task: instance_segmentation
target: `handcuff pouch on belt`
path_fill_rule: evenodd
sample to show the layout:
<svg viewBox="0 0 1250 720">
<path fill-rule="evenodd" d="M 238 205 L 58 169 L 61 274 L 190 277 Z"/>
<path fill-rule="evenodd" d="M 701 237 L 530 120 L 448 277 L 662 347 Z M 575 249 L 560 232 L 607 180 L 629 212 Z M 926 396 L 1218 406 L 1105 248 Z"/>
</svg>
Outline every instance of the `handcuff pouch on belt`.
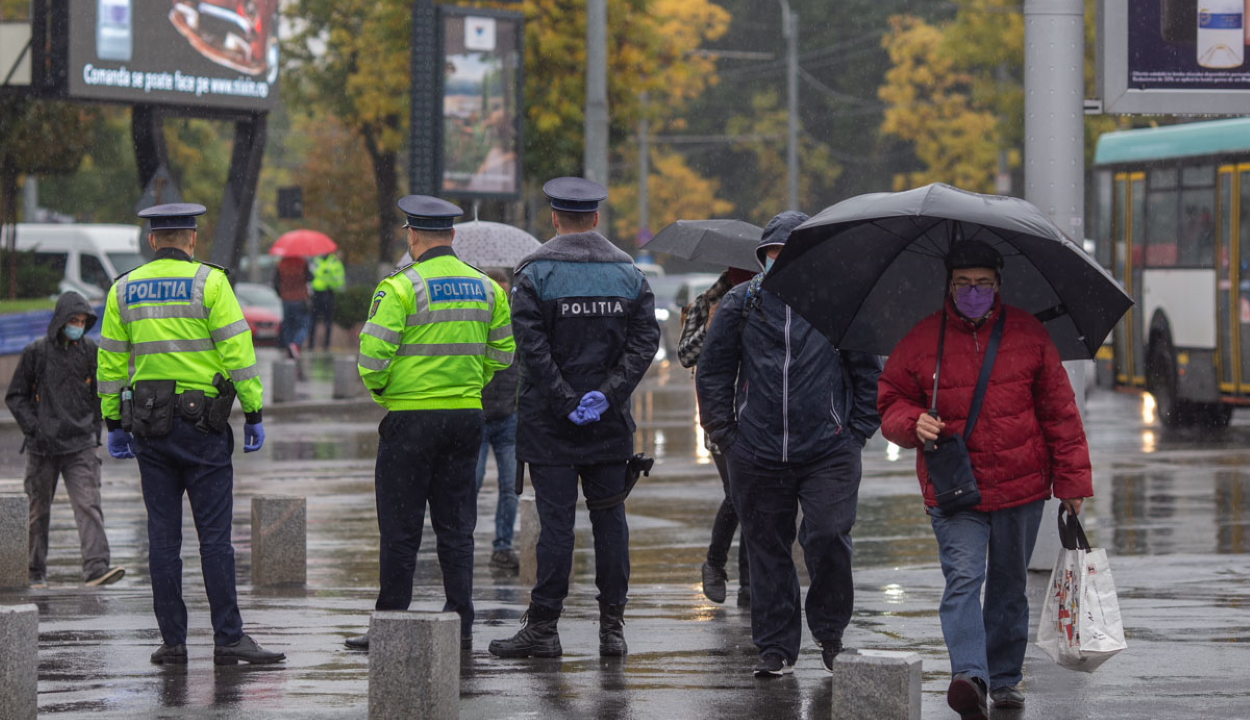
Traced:
<svg viewBox="0 0 1250 720">
<path fill-rule="evenodd" d="M 197 418 L 186 417 L 197 420 L 196 429 L 202 432 L 212 434 L 220 433 L 226 430 L 229 416 L 237 395 L 234 383 L 218 373 L 214 376 L 213 385 L 218 390 L 218 395 L 213 398 L 206 398 L 203 401 L 202 411 Z"/>
<path fill-rule="evenodd" d="M 171 432 L 175 410 L 176 394 L 176 380 L 145 380 L 135 382 L 132 393 L 130 414 L 131 432 L 139 437 L 161 437 Z M 126 412 L 123 402 L 122 414 L 124 429 Z"/>
<path fill-rule="evenodd" d="M 609 509 L 624 502 L 630 494 L 641 476 L 648 476 L 654 464 L 654 459 L 642 453 L 637 453 L 627 460 L 627 473 L 626 484 L 623 492 L 609 497 L 586 501 L 587 509 L 593 511 Z"/>
</svg>

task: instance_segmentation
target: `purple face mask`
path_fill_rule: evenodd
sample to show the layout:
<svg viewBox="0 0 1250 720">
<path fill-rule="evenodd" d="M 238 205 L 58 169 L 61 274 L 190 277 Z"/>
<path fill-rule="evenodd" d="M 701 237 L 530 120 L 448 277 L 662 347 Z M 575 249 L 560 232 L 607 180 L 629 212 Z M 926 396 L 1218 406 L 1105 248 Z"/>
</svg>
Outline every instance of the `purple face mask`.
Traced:
<svg viewBox="0 0 1250 720">
<path fill-rule="evenodd" d="M 985 288 L 974 286 L 957 287 L 955 297 L 955 304 L 960 313 L 969 319 L 978 320 L 984 317 L 991 310 L 995 296 L 995 290 L 991 287 Z"/>
</svg>

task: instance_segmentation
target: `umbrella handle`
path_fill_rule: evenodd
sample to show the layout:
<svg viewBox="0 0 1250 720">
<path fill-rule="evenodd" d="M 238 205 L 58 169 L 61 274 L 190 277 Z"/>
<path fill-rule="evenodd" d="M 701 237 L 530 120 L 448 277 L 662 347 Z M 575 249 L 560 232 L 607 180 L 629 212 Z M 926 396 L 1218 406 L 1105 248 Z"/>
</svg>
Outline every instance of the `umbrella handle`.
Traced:
<svg viewBox="0 0 1250 720">
<path fill-rule="evenodd" d="M 936 442 L 933 440 L 925 440 L 923 446 L 924 452 L 933 452 L 936 448 Z M 931 409 L 926 413 L 936 419 L 938 416 L 935 410 Z"/>
</svg>

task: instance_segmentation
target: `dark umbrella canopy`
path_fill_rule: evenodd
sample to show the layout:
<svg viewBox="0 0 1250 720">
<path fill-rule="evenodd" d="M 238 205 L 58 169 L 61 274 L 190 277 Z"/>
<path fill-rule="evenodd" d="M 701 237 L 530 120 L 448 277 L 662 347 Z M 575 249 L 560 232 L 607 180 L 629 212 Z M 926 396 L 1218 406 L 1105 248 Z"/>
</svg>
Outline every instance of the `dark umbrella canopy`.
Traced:
<svg viewBox="0 0 1250 720">
<path fill-rule="evenodd" d="M 679 220 L 668 225 L 652 238 L 645 246 L 648 251 L 668 253 L 685 259 L 706 263 L 720 268 L 731 267 L 755 271 L 759 271 L 759 264 L 755 254 L 755 248 L 761 237 L 762 228 L 740 220 L 724 219 Z"/>
<path fill-rule="evenodd" d="M 900 193 L 876 193 L 854 197 L 826 209 L 794 230 L 763 286 L 783 299 L 838 347 L 886 355 L 919 320 L 938 309 L 947 291 L 944 259 L 952 243 L 974 238 L 994 246 L 1004 257 L 1002 301 L 1032 313 L 1043 321 L 1064 360 L 1091 358 L 1121 317 L 1133 303 L 1106 271 L 1069 239 L 1034 205 L 1017 198 L 976 194 L 939 183 Z"/>
</svg>

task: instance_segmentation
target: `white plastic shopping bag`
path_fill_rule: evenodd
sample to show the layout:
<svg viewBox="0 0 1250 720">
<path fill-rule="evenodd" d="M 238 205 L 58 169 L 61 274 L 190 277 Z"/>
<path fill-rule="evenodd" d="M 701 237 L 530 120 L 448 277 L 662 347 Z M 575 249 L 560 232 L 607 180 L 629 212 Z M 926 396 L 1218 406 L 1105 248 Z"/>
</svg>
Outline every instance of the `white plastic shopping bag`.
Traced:
<svg viewBox="0 0 1250 720">
<path fill-rule="evenodd" d="M 1091 549 L 1078 519 L 1071 514 L 1066 517 L 1062 505 L 1058 516 L 1060 536 L 1063 545 L 1052 573 L 1040 620 L 1036 644 L 1062 667 L 1091 673 L 1115 654 L 1126 648 L 1121 617 L 1113 580 L 1104 548 Z"/>
</svg>

